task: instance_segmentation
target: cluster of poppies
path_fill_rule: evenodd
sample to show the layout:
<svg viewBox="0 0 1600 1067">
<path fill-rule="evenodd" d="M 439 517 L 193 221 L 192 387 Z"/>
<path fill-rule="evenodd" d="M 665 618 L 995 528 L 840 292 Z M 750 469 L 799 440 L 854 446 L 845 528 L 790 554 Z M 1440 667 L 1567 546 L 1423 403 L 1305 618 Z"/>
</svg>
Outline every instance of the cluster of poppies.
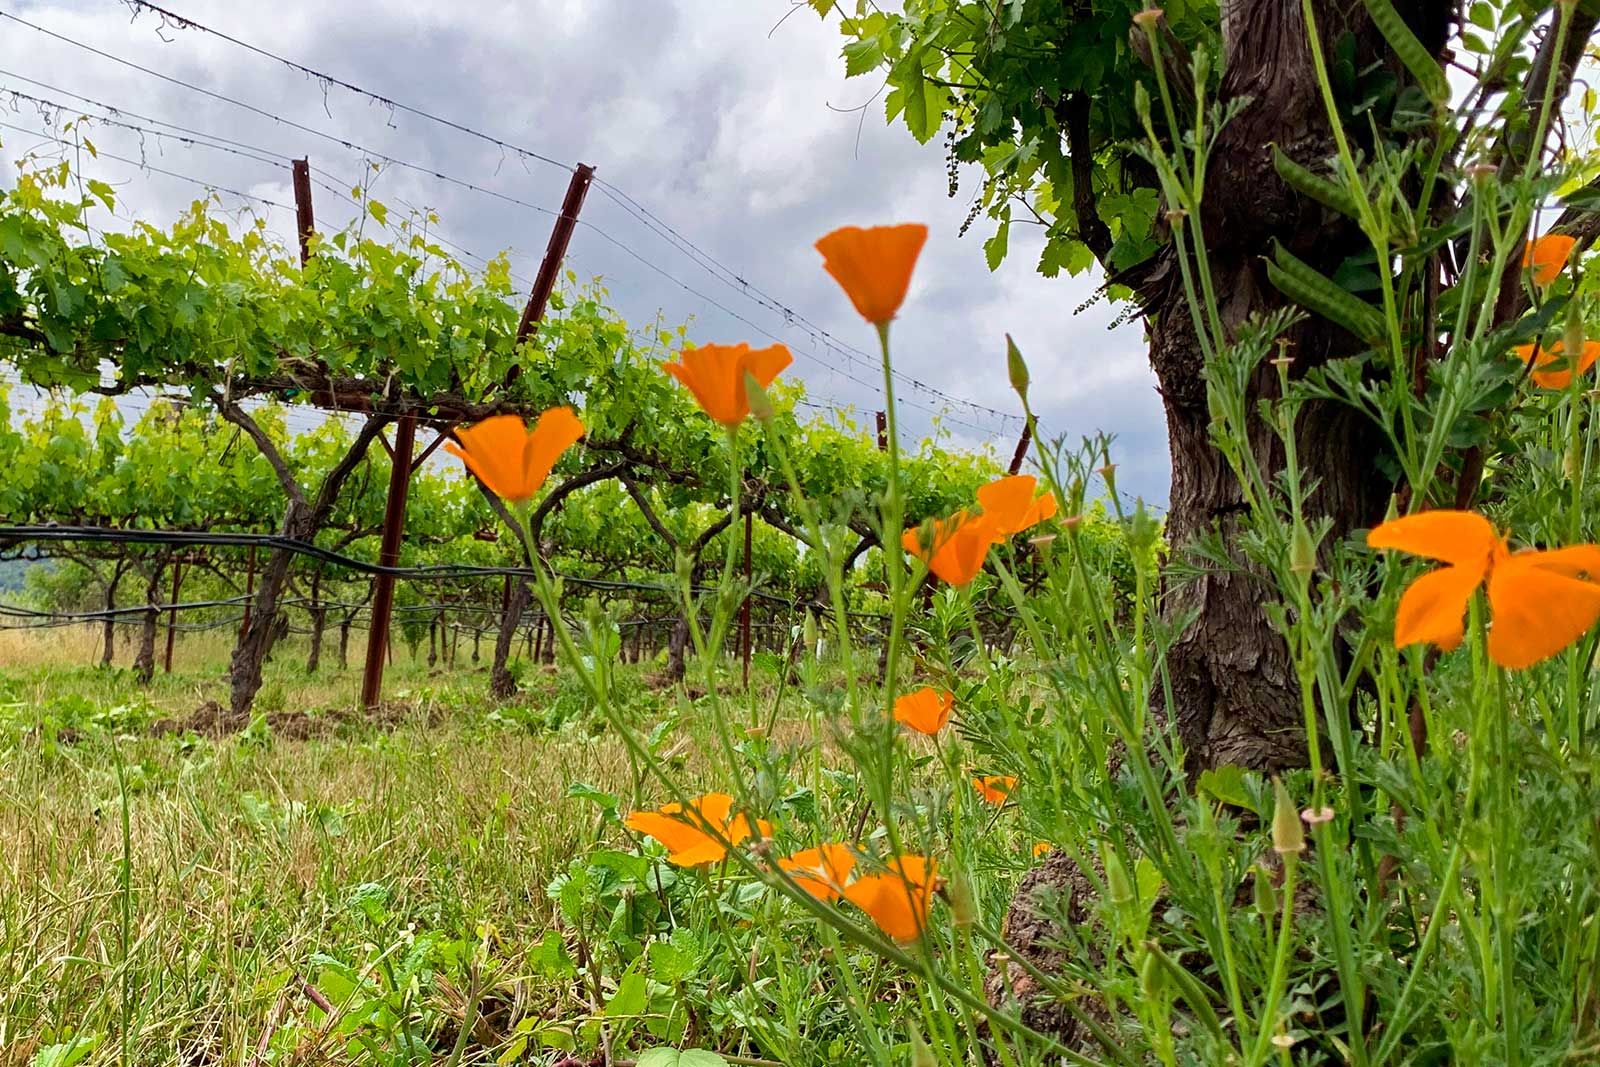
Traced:
<svg viewBox="0 0 1600 1067">
<path fill-rule="evenodd" d="M 524 503 L 540 490 L 561 453 L 583 436 L 584 427 L 571 408 L 561 407 L 543 413 L 530 431 L 516 415 L 495 416 L 455 433 L 459 442 L 445 445 L 497 496 L 514 503 Z M 824 258 L 824 268 L 840 283 L 861 316 L 884 331 L 905 299 L 914 266 L 927 237 L 927 227 L 918 223 L 868 228 L 843 227 L 815 243 Z M 793 360 L 782 343 L 753 350 L 748 344 L 726 345 L 710 344 L 684 350 L 677 361 L 663 364 L 663 370 L 685 386 L 708 416 L 732 430 L 751 414 L 748 380 L 766 389 Z"/>
<path fill-rule="evenodd" d="M 881 872 L 858 873 L 856 860 L 861 850 L 839 841 L 804 849 L 778 860 L 778 866 L 801 889 L 823 902 L 847 901 L 860 909 L 891 938 L 902 941 L 913 940 L 925 930 L 930 902 L 939 885 L 936 862 L 921 855 L 902 855 L 883 864 Z M 633 811 L 624 825 L 661 843 L 668 851 L 668 861 L 678 866 L 697 866 L 726 859 L 727 850 L 753 838 L 770 838 L 772 826 L 766 821 L 732 813 L 733 799 L 728 794 L 712 793 L 691 800 L 687 806 L 672 802 L 652 811 Z M 949 690 L 925 686 L 899 696 L 891 712 L 894 720 L 909 729 L 932 737 L 948 724 L 956 702 Z M 976 776 L 970 780 L 982 801 L 1003 807 L 1018 780 L 1013 776 Z M 1032 848 L 1035 857 L 1050 851 L 1049 843 L 1040 842 Z"/>
<path fill-rule="evenodd" d="M 1509 669 L 1530 666 L 1570 646 L 1600 618 L 1600 546 L 1584 545 L 1548 551 L 1511 552 L 1504 537 L 1481 515 L 1460 511 L 1433 511 L 1388 521 L 1369 532 L 1368 545 L 1420 555 L 1446 564 L 1414 580 L 1402 595 L 1395 622 L 1395 647 L 1424 642 L 1448 651 L 1462 643 L 1467 603 L 1484 586 L 1493 618 L 1486 649 L 1492 662 Z M 890 938 L 911 941 L 925 931 L 931 899 L 941 885 L 934 860 L 920 855 L 897 855 L 858 871 L 859 849 L 833 841 L 796 852 L 776 863 L 797 888 L 824 902 L 847 901 L 865 912 Z M 1002 478 L 977 490 L 975 506 L 904 531 L 902 546 L 939 578 L 957 587 L 970 583 L 984 566 L 990 548 L 1055 516 L 1056 500 L 1029 475 Z M 529 430 L 517 416 L 498 416 L 456 433 L 461 445 L 447 445 L 488 488 L 502 498 L 523 505 L 540 490 L 561 453 L 582 437 L 585 428 L 570 407 L 547 410 Z M 864 229 L 846 226 L 816 242 L 826 269 L 840 284 L 862 317 L 884 332 L 904 301 L 928 229 L 920 224 Z M 707 345 L 687 350 L 663 369 L 687 388 L 707 415 L 732 430 L 751 414 L 749 381 L 765 390 L 793 360 L 783 344 L 757 349 L 744 345 Z M 688 802 L 629 814 L 625 825 L 662 843 L 674 865 L 693 866 L 724 860 L 730 847 L 772 836 L 769 822 L 734 813 L 731 795 L 711 792 Z M 1516 349 L 1541 387 L 1563 388 L 1600 358 L 1600 343 L 1587 342 L 1575 360 L 1565 360 L 1560 344 Z M 952 693 L 925 686 L 899 697 L 891 713 L 910 730 L 933 736 L 945 726 L 955 705 Z M 1548 286 L 1559 276 L 1573 253 L 1573 238 L 1549 234 L 1528 244 L 1522 261 L 1537 286 Z M 983 801 L 1001 807 L 1017 782 L 1011 776 L 978 776 L 970 781 Z M 1032 849 L 1036 857 L 1051 850 L 1042 841 Z"/>
<path fill-rule="evenodd" d="M 1536 385 L 1550 389 L 1566 389 L 1570 384 L 1574 374 L 1585 374 L 1600 357 L 1600 342 L 1586 340 L 1577 356 L 1568 358 L 1563 340 L 1557 340 L 1547 345 L 1530 343 L 1513 347 L 1513 353 L 1523 365 L 1531 365 L 1530 376 Z M 1547 234 L 1528 243 L 1524 249 L 1523 266 L 1529 271 L 1533 283 L 1541 288 L 1554 283 L 1568 263 L 1576 244 L 1575 237 L 1561 234 Z"/>
<path fill-rule="evenodd" d="M 971 582 L 982 568 L 990 548 L 1054 516 L 1058 507 L 1053 494 L 1035 495 L 1036 480 L 1030 475 L 1013 475 L 988 484 L 977 491 L 977 510 L 962 510 L 948 517 L 930 520 L 919 527 L 905 531 L 901 543 L 906 550 L 924 561 L 931 572 L 951 585 L 963 586 Z"/>
<path fill-rule="evenodd" d="M 930 736 L 937 734 L 948 722 L 955 705 L 954 694 L 936 687 L 925 686 L 904 694 L 897 698 L 892 711 L 893 719 L 908 729 Z M 972 784 L 983 801 L 996 806 L 1004 805 L 1017 780 L 1014 776 L 993 775 L 972 777 Z"/>
<path fill-rule="evenodd" d="M 887 935 L 899 941 L 915 940 L 925 929 L 931 900 L 940 885 L 935 861 L 919 855 L 901 855 L 884 864 L 881 872 L 857 873 L 857 853 L 844 843 L 829 843 L 799 851 L 777 862 L 798 887 L 824 903 L 845 899 L 865 912 Z M 628 815 L 624 825 L 659 842 L 668 849 L 668 861 L 679 866 L 695 866 L 725 860 L 729 847 L 736 847 L 753 836 L 770 837 L 770 823 L 732 812 L 734 799 L 725 793 L 711 793 L 692 799 L 687 806 L 671 802 L 653 811 L 637 811 Z"/>
</svg>

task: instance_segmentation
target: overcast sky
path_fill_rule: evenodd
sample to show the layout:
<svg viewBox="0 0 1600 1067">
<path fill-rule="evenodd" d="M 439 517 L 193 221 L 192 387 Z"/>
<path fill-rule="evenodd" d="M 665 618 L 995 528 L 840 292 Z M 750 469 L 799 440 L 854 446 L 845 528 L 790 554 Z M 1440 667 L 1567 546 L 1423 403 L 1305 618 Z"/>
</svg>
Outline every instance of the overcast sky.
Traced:
<svg viewBox="0 0 1600 1067">
<path fill-rule="evenodd" d="M 1162 413 L 1138 324 L 1109 329 L 1117 311 L 1102 302 L 1076 314 L 1100 280 L 1037 277 L 1037 238 L 1013 233 L 1011 257 L 993 274 L 983 262 L 984 222 L 960 237 L 975 182 L 949 199 L 941 140 L 920 147 L 903 129 L 886 127 L 876 79 L 844 79 L 837 28 L 782 0 L 555 0 L 443 3 L 420 0 L 276 0 L 272 3 L 171 0 L 163 6 L 289 59 L 567 164 L 581 161 L 732 272 L 844 344 L 871 352 L 874 338 L 821 268 L 811 242 L 835 226 L 924 220 L 933 231 L 896 331 L 897 364 L 907 375 L 952 396 L 1016 415 L 1004 367 L 1004 333 L 1012 332 L 1032 367 L 1034 400 L 1049 433 L 1075 438 L 1100 428 L 1117 435 L 1120 486 L 1162 504 L 1168 493 L 1168 462 Z M 0 20 L 0 86 L 71 105 L 65 117 L 101 111 L 72 93 L 123 109 L 123 121 L 152 126 L 134 113 L 257 147 L 261 161 L 104 125 L 88 130 L 102 157 L 86 169 L 118 185 L 122 208 L 165 224 L 203 188 L 104 157 L 118 154 L 285 205 L 293 202 L 287 170 L 275 155 L 308 155 L 330 186 L 348 189 L 369 162 L 359 153 L 4 20 Z M 552 211 L 560 207 L 568 173 L 309 77 L 208 34 L 169 26 L 113 0 L 11 1 L 0 9 L 112 55 L 352 142 Z M 587 200 L 568 263 L 582 277 L 602 276 L 615 306 L 633 324 L 690 321 L 694 341 L 788 343 L 814 400 L 852 405 L 865 424 L 880 403 L 876 367 L 765 306 L 651 230 L 597 185 Z M 548 238 L 552 216 L 404 168 L 388 167 L 372 193 L 395 209 L 426 206 L 441 214 L 448 239 L 482 257 L 509 248 L 518 279 L 532 279 Z M 916 440 L 932 432 L 934 409 L 953 443 L 1010 453 L 1021 425 L 903 384 L 905 435 Z M 0 95 L 1 122 L 38 131 L 48 127 L 37 106 Z M 58 146 L 0 128 L 5 182 L 19 154 Z M 315 190 L 319 222 L 348 219 L 349 205 L 321 186 Z M 253 203 L 279 234 L 293 233 L 293 212 Z M 229 208 L 249 203 L 224 193 Z"/>
</svg>

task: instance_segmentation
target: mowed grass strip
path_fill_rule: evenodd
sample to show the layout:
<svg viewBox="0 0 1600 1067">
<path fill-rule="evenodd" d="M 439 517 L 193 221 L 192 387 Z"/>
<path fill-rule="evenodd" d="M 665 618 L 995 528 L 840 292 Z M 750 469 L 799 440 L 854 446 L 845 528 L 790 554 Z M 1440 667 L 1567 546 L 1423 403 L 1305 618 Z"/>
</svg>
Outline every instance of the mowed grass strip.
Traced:
<svg viewBox="0 0 1600 1067">
<path fill-rule="evenodd" d="M 30 1063 L 37 1049 L 83 1034 L 111 1034 L 84 1063 L 111 1062 L 120 1057 L 123 1026 L 139 1062 L 241 1062 L 240 1052 L 310 1011 L 309 999 L 283 993 L 327 957 L 383 980 L 383 969 L 424 933 L 470 941 L 491 930 L 497 956 L 517 975 L 520 952 L 537 945 L 554 922 L 545 887 L 600 830 L 595 806 L 566 795 L 573 781 L 630 798 L 635 785 L 622 744 L 582 728 L 537 733 L 490 723 L 485 676 L 466 670 L 431 679 L 401 652 L 391 677 L 402 711 L 382 728 L 356 724 L 300 741 L 255 731 L 217 739 L 150 733 L 153 714 L 180 714 L 217 694 L 223 664 L 211 656 L 201 671 L 160 675 L 147 693 L 134 688 L 128 674 L 81 666 L 87 643 L 9 639 L 0 669 L 0 1064 Z M 313 709 L 353 704 L 354 670 L 303 678 L 301 656 L 279 655 L 269 686 Z M 143 714 L 101 713 L 94 726 L 52 741 L 39 732 L 41 710 L 62 702 L 139 704 Z M 527 702 L 549 699 L 553 681 L 540 675 Z"/>
</svg>

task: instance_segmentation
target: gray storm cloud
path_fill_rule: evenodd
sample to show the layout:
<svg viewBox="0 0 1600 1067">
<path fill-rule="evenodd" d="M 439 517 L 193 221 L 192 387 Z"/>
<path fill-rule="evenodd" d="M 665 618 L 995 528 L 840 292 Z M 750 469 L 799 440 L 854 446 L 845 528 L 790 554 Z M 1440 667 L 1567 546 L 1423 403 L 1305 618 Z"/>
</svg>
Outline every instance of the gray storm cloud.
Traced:
<svg viewBox="0 0 1600 1067">
<path fill-rule="evenodd" d="M 568 264 L 581 278 L 602 277 L 615 307 L 634 324 L 688 322 L 694 340 L 788 342 L 812 397 L 851 406 L 866 421 L 881 403 L 875 366 L 841 345 L 872 353 L 875 340 L 822 270 L 811 242 L 836 225 L 918 220 L 930 224 L 930 239 L 895 335 L 906 436 L 914 441 L 938 428 L 951 443 L 1009 454 L 1021 424 L 947 402 L 908 381 L 1014 415 L 1020 410 L 1005 380 L 1004 333 L 1011 332 L 1030 361 L 1036 405 L 1049 433 L 1073 439 L 1100 429 L 1116 435 L 1120 487 L 1164 503 L 1169 479 L 1164 423 L 1138 325 L 1107 329 L 1117 312 L 1103 302 L 1075 315 L 1099 279 L 1044 279 L 1034 272 L 1039 239 L 1014 234 L 1010 258 L 993 274 L 983 263 L 983 222 L 961 237 L 971 186 L 948 198 L 941 144 L 917 145 L 902 128 L 886 128 L 875 80 L 844 78 L 837 31 L 807 9 L 743 0 L 544 0 L 538 3 L 277 2 L 271 5 L 171 0 L 179 13 L 316 69 L 566 163 L 582 161 L 730 272 L 710 270 L 601 187 L 590 195 Z M 372 159 L 233 104 L 193 92 L 7 20 L 0 22 L 0 86 L 73 105 L 60 115 L 5 97 L 0 122 L 43 132 L 55 121 L 100 111 L 67 92 L 265 150 L 256 160 L 100 123 L 84 127 L 103 156 L 85 168 L 118 185 L 122 217 L 165 223 L 204 188 L 104 157 L 112 153 L 285 205 L 293 198 L 277 154 L 309 157 L 327 184 L 316 191 L 319 220 L 335 226 L 351 215 L 347 186 L 376 177 L 372 195 L 396 208 L 433 208 L 452 242 L 483 257 L 508 248 L 518 278 L 534 274 L 568 178 L 563 171 L 329 85 L 206 34 L 169 25 L 112 0 L 23 4 L 8 10 L 61 36 L 328 134 L 546 209 L 543 213 L 397 166 L 372 170 Z M 0 128 L 0 159 L 62 150 L 42 137 Z M 836 346 L 757 300 L 731 275 L 838 339 Z M 256 203 L 276 233 L 293 233 L 293 212 Z"/>
</svg>

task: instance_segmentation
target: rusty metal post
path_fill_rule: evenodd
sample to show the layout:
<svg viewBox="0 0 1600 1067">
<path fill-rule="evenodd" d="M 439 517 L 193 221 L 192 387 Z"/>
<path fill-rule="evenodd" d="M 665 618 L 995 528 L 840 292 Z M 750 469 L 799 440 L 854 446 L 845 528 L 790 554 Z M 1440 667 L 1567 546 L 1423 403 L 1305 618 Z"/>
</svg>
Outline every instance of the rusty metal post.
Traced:
<svg viewBox="0 0 1600 1067">
<path fill-rule="evenodd" d="M 875 413 L 876 417 L 876 425 L 877 447 L 879 451 L 887 451 L 887 422 L 886 413 L 880 410 Z"/>
<path fill-rule="evenodd" d="M 397 424 L 389 490 L 379 557 L 379 566 L 392 567 L 398 566 L 403 530 L 405 505 L 410 479 L 416 427 L 415 417 L 409 414 L 401 417 Z M 361 700 L 362 708 L 375 708 L 380 702 L 385 653 L 388 649 L 395 580 L 393 575 L 385 573 L 376 577 Z"/>
<path fill-rule="evenodd" d="M 311 256 L 310 241 L 315 229 L 309 166 L 308 158 L 292 160 L 293 191 L 296 205 L 297 227 L 302 267 L 308 264 Z"/>
<path fill-rule="evenodd" d="M 594 167 L 579 163 L 574 171 L 533 287 L 519 323 L 516 339 L 518 345 L 526 340 L 535 326 L 542 320 L 552 294 L 580 212 L 593 177 Z M 508 388 L 520 375 L 520 365 L 509 369 L 504 383 Z"/>
<path fill-rule="evenodd" d="M 1022 433 L 1008 469 L 1009 475 L 1015 475 L 1019 473 L 1030 444 L 1032 436 L 1032 429 L 1031 424 L 1025 423 Z"/>
<path fill-rule="evenodd" d="M 741 606 L 741 617 L 742 675 L 744 688 L 749 689 L 751 657 L 751 598 L 749 589 L 752 577 L 752 540 L 753 514 L 747 511 L 745 515 L 744 562 L 744 576 L 746 587 L 746 593 Z"/>
<path fill-rule="evenodd" d="M 164 658 L 164 673 L 171 674 L 174 648 L 175 629 L 177 622 L 177 606 L 179 602 L 179 598 L 181 575 L 181 561 L 175 560 L 172 565 L 173 577 L 171 601 L 172 607 L 169 616 Z"/>
</svg>

